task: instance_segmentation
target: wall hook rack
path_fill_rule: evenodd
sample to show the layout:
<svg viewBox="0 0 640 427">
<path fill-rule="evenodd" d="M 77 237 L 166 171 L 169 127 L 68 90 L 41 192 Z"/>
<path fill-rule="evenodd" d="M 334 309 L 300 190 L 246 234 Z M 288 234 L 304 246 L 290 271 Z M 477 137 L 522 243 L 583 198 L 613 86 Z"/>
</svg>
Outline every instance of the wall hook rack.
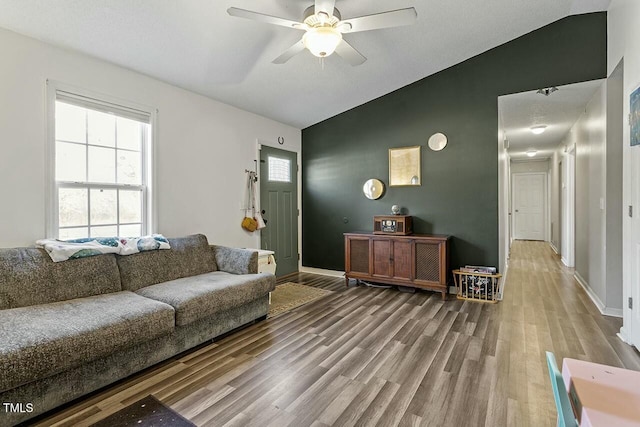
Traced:
<svg viewBox="0 0 640 427">
<path fill-rule="evenodd" d="M 253 172 L 252 170 L 245 169 L 245 173 L 249 173 L 251 178 L 253 182 L 257 182 L 258 181 L 257 164 L 257 160 L 254 159 L 254 168 Z"/>
</svg>

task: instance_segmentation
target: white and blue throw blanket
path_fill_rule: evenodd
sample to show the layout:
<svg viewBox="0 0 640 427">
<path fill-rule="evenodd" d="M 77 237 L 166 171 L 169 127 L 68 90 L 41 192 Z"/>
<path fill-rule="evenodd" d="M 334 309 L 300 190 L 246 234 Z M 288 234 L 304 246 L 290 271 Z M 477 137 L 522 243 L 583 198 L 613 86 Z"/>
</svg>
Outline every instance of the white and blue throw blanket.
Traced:
<svg viewBox="0 0 640 427">
<path fill-rule="evenodd" d="M 155 234 L 148 236 L 125 238 L 120 237 L 86 238 L 69 240 L 65 241 L 53 239 L 43 239 L 36 242 L 36 246 L 44 248 L 54 262 L 67 261 L 65 260 L 111 253 L 122 255 L 128 255 L 145 251 L 164 249 L 171 249 L 168 241 L 162 234 Z"/>
</svg>

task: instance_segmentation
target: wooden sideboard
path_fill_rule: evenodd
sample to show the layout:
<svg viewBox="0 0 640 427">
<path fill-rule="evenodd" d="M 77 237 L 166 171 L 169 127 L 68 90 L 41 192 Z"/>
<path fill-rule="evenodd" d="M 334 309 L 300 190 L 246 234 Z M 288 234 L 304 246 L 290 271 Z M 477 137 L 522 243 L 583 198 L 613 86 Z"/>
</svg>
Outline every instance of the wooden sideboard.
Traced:
<svg viewBox="0 0 640 427">
<path fill-rule="evenodd" d="M 365 280 L 378 283 L 391 284 L 424 289 L 441 292 L 444 300 L 448 291 L 447 281 L 449 242 L 451 236 L 414 234 L 405 236 L 395 235 L 384 235 L 369 233 L 345 233 L 345 274 L 347 286 L 350 279 Z"/>
</svg>

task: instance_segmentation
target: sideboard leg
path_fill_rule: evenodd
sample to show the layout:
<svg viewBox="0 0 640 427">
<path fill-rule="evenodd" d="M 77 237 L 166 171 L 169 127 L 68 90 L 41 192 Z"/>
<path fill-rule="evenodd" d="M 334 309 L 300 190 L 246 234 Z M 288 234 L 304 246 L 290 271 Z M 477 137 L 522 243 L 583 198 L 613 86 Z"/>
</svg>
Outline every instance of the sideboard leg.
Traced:
<svg viewBox="0 0 640 427">
<path fill-rule="evenodd" d="M 442 296 L 442 300 L 446 300 L 447 299 L 447 295 L 446 291 L 443 291 L 441 292 Z"/>
<path fill-rule="evenodd" d="M 349 279 L 346 275 L 345 277 L 345 286 L 348 287 L 349 285 Z"/>
</svg>

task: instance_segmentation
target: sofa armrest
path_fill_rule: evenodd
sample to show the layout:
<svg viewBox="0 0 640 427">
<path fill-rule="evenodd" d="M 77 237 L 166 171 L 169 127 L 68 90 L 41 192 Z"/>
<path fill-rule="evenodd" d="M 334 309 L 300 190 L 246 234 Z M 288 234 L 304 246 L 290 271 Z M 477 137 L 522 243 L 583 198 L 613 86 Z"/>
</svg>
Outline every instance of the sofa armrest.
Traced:
<svg viewBox="0 0 640 427">
<path fill-rule="evenodd" d="M 234 274 L 258 274 L 258 252 L 253 250 L 247 249 L 232 248 L 218 245 L 210 245 L 214 252 L 218 270 Z"/>
</svg>

